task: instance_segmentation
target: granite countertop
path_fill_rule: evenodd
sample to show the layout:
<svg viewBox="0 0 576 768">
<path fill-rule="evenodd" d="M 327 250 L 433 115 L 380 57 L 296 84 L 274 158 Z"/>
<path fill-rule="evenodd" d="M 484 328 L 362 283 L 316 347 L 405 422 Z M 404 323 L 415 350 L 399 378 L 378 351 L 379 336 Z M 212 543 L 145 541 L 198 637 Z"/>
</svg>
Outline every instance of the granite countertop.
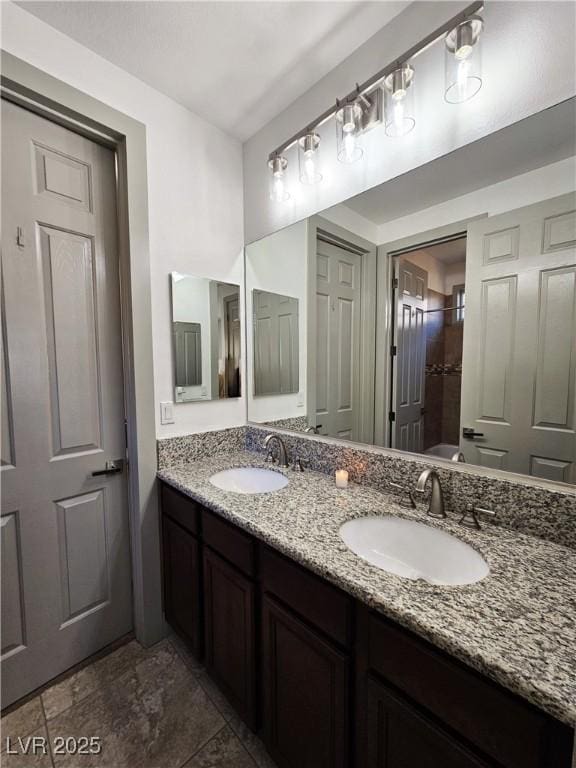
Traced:
<svg viewBox="0 0 576 768">
<path fill-rule="evenodd" d="M 566 723 L 576 725 L 576 551 L 486 523 L 481 531 L 471 531 L 459 525 L 453 514 L 440 522 L 398 504 L 398 498 L 365 486 L 351 485 L 343 491 L 336 488 L 332 478 L 318 473 L 285 471 L 290 481 L 286 487 L 273 493 L 246 495 L 222 491 L 208 481 L 214 472 L 236 466 L 267 466 L 257 454 L 241 451 L 217 455 L 197 462 L 175 466 L 157 473 L 160 478 L 331 582 L 369 606 L 417 633 L 472 667 Z M 395 576 L 364 561 L 349 550 L 337 534 L 345 520 L 371 515 L 391 514 L 426 522 L 449 532 L 475 547 L 487 560 L 491 573 L 479 583 L 463 586 L 436 586 Z"/>
</svg>

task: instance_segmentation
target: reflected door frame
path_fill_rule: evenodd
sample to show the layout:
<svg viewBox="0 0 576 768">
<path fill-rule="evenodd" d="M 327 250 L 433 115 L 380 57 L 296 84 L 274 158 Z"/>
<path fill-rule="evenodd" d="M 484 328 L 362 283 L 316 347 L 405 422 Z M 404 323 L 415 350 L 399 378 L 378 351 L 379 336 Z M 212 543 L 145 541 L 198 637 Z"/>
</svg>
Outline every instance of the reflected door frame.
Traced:
<svg viewBox="0 0 576 768">
<path fill-rule="evenodd" d="M 315 418 L 316 410 L 316 376 L 309 373 L 316 369 L 316 326 L 315 322 L 316 290 L 316 266 L 317 240 L 319 233 L 334 239 L 334 243 L 344 248 L 348 243 L 362 259 L 361 293 L 361 338 L 359 359 L 358 384 L 360 405 L 356 421 L 354 441 L 371 444 L 374 442 L 374 390 L 376 357 L 375 353 L 376 335 L 375 319 L 376 315 L 376 267 L 377 245 L 335 224 L 319 215 L 311 216 L 308 222 L 308 239 L 307 314 L 308 318 L 307 337 L 307 413 L 309 421 Z"/>
<path fill-rule="evenodd" d="M 427 230 L 378 246 L 377 253 L 377 289 L 378 301 L 376 315 L 376 358 L 374 426 L 374 444 L 383 447 L 392 447 L 393 423 L 390 417 L 394 409 L 393 400 L 394 355 L 392 353 L 395 335 L 394 319 L 397 303 L 396 290 L 394 285 L 395 271 L 395 262 L 399 256 L 417 249 L 466 236 L 467 227 L 470 222 L 486 218 L 488 214 L 484 213 L 437 228 Z"/>
</svg>

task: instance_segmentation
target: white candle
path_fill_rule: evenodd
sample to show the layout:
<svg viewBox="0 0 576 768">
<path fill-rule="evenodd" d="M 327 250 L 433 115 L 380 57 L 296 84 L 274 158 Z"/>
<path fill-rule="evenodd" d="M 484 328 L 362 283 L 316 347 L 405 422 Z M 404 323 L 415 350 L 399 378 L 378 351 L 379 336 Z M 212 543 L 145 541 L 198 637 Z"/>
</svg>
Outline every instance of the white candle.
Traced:
<svg viewBox="0 0 576 768">
<path fill-rule="evenodd" d="M 348 484 L 348 471 L 343 469 L 339 469 L 341 470 L 336 470 L 335 475 L 336 483 L 336 487 L 341 488 L 346 488 Z"/>
</svg>

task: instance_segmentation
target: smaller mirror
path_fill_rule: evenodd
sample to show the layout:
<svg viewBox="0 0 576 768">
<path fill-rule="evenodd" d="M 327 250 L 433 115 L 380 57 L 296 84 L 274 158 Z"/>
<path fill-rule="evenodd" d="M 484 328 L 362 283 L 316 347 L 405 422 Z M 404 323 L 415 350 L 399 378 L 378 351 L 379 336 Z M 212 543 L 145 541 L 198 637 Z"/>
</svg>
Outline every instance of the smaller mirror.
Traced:
<svg viewBox="0 0 576 768">
<path fill-rule="evenodd" d="M 288 296 L 255 289 L 253 295 L 254 361 L 254 396 L 265 396 L 291 394 L 299 392 L 299 314 L 298 299 Z"/>
<path fill-rule="evenodd" d="M 240 367 L 241 359 L 240 288 L 236 285 L 174 272 L 171 276 L 173 353 L 174 363 L 175 401 L 180 403 L 241 397 Z"/>
</svg>

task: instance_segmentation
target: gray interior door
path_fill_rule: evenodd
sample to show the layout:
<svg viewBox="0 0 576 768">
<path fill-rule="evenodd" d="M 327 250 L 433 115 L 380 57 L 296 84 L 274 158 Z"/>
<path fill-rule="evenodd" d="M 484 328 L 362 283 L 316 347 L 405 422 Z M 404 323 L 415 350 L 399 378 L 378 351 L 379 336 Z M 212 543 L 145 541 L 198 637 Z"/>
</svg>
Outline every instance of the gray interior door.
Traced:
<svg viewBox="0 0 576 768">
<path fill-rule="evenodd" d="M 176 387 L 198 386 L 202 385 L 202 356 L 201 323 L 174 321 L 173 326 L 173 332 L 175 363 L 175 383 Z"/>
<path fill-rule="evenodd" d="M 359 416 L 362 277 L 362 256 L 318 238 L 317 243 L 316 266 L 316 403 L 315 423 L 321 434 L 348 439 L 356 439 Z"/>
<path fill-rule="evenodd" d="M 428 272 L 405 259 L 399 259 L 397 266 L 397 306 L 395 342 L 397 349 L 394 367 L 393 388 L 393 396 L 395 419 L 392 425 L 392 447 L 407 451 L 423 452 L 425 393 L 425 364 L 426 344 L 424 316 L 425 318 Z"/>
<path fill-rule="evenodd" d="M 568 194 L 533 205 L 471 223 L 468 228 L 466 271 L 466 313 L 464 331 L 461 428 L 472 430 L 478 436 L 460 440 L 467 462 L 565 482 L 576 482 L 576 195 Z"/>
<path fill-rule="evenodd" d="M 125 458 L 123 389 L 115 187 L 115 156 L 110 150 L 7 102 L 2 102 L 2 341 L 2 611 L 2 703 L 6 706 L 132 629 L 129 535 L 125 473 L 92 476 L 110 461 Z"/>
<path fill-rule="evenodd" d="M 253 290 L 254 360 L 254 392 L 256 396 L 294 393 L 299 391 L 299 316 L 298 299 L 265 291 Z"/>
</svg>

